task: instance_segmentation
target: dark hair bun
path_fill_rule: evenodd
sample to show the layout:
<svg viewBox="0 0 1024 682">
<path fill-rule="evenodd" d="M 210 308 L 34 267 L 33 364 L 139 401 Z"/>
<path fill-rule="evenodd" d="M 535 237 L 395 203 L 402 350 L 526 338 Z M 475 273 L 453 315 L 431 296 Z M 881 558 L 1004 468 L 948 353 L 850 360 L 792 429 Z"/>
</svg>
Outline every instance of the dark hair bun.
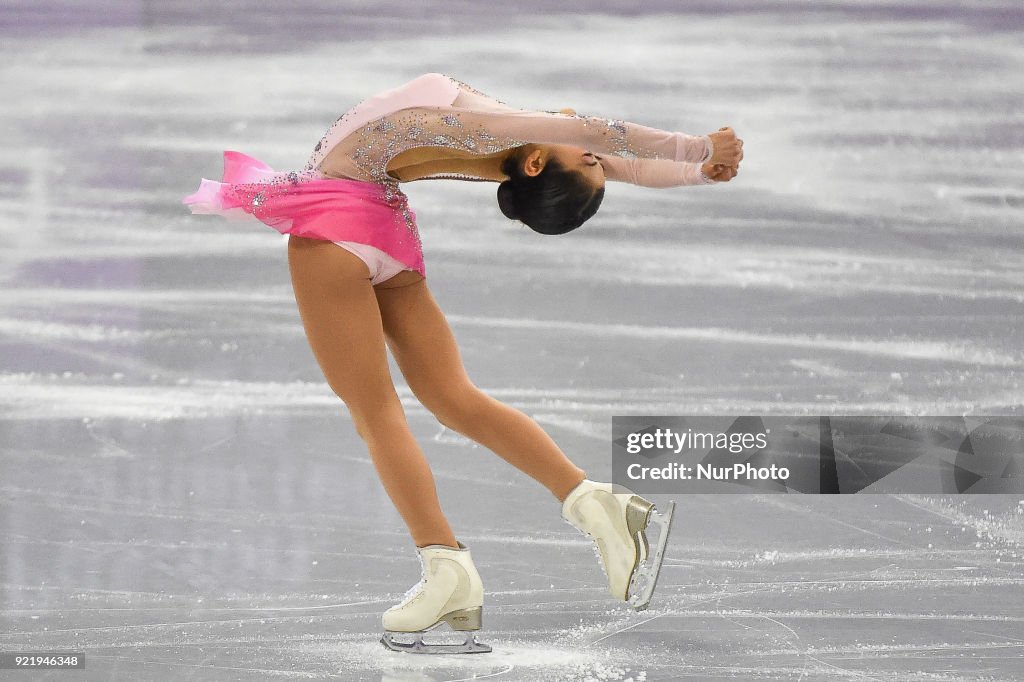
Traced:
<svg viewBox="0 0 1024 682">
<path fill-rule="evenodd" d="M 508 219 L 515 220 L 519 220 L 515 205 L 515 193 L 512 181 L 506 180 L 499 184 L 497 191 L 497 199 L 499 207 L 502 212 Z"/>
<path fill-rule="evenodd" d="M 604 193 L 603 187 L 596 190 L 578 171 L 569 171 L 555 158 L 549 158 L 544 168 L 538 175 L 527 176 L 519 165 L 519 157 L 510 154 L 503 162 L 501 170 L 509 178 L 500 183 L 497 192 L 497 200 L 501 211 L 509 219 L 519 221 L 536 232 L 547 235 L 557 235 L 564 234 L 579 227 L 596 212 L 601 203 Z"/>
</svg>

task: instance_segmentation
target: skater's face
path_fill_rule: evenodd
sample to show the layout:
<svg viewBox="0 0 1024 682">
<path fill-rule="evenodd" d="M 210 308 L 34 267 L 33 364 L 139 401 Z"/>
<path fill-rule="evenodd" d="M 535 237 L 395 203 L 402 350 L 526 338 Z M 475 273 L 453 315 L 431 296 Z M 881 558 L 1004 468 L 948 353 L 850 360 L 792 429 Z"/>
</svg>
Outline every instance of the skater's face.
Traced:
<svg viewBox="0 0 1024 682">
<path fill-rule="evenodd" d="M 555 158 L 565 169 L 579 173 L 588 185 L 595 191 L 605 186 L 605 174 L 601 157 L 581 147 L 558 144 L 537 145 L 537 147 L 524 159 L 524 172 L 528 175 L 536 175 L 542 171 L 549 158 Z"/>
</svg>

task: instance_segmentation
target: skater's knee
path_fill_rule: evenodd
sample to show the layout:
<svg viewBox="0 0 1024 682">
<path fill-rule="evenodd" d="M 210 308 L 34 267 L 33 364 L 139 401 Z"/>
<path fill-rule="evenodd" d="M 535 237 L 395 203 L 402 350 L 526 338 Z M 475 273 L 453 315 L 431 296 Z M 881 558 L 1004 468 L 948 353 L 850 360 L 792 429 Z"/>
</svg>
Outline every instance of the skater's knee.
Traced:
<svg viewBox="0 0 1024 682">
<path fill-rule="evenodd" d="M 355 407 L 349 406 L 349 413 L 358 434 L 363 441 L 369 444 L 391 436 L 399 429 L 408 429 L 408 423 L 400 403 L 396 397 L 394 401 L 375 407 Z"/>
<path fill-rule="evenodd" d="M 458 387 L 454 387 L 441 398 L 426 406 L 440 423 L 451 430 L 464 434 L 480 421 L 491 401 L 490 397 L 471 384 L 467 384 Z"/>
</svg>

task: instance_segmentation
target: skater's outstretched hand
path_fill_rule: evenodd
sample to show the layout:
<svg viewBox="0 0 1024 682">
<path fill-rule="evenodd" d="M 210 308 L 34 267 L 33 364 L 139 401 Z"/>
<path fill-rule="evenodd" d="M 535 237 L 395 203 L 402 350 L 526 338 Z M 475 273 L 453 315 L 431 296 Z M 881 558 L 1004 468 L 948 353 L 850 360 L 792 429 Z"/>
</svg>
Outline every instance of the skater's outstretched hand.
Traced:
<svg viewBox="0 0 1024 682">
<path fill-rule="evenodd" d="M 717 164 L 706 163 L 702 167 L 702 173 L 709 179 L 718 182 L 727 182 L 737 176 L 739 168 Z"/>
<path fill-rule="evenodd" d="M 738 169 L 740 162 L 743 158 L 743 141 L 736 137 L 735 133 L 731 127 L 722 127 L 717 132 L 708 134 L 712 141 L 713 147 L 713 153 L 708 163 L 712 165 L 719 165 L 732 167 Z"/>
</svg>

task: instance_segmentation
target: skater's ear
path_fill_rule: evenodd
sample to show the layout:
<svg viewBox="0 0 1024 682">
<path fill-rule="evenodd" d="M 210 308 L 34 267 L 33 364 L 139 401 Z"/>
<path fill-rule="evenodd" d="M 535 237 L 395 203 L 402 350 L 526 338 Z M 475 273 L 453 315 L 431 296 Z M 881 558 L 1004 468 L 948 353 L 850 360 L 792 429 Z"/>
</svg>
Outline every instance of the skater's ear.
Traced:
<svg viewBox="0 0 1024 682">
<path fill-rule="evenodd" d="M 528 153 L 522 161 L 520 166 L 523 174 L 529 177 L 535 177 L 545 170 L 549 158 L 542 147 L 538 147 Z"/>
</svg>

